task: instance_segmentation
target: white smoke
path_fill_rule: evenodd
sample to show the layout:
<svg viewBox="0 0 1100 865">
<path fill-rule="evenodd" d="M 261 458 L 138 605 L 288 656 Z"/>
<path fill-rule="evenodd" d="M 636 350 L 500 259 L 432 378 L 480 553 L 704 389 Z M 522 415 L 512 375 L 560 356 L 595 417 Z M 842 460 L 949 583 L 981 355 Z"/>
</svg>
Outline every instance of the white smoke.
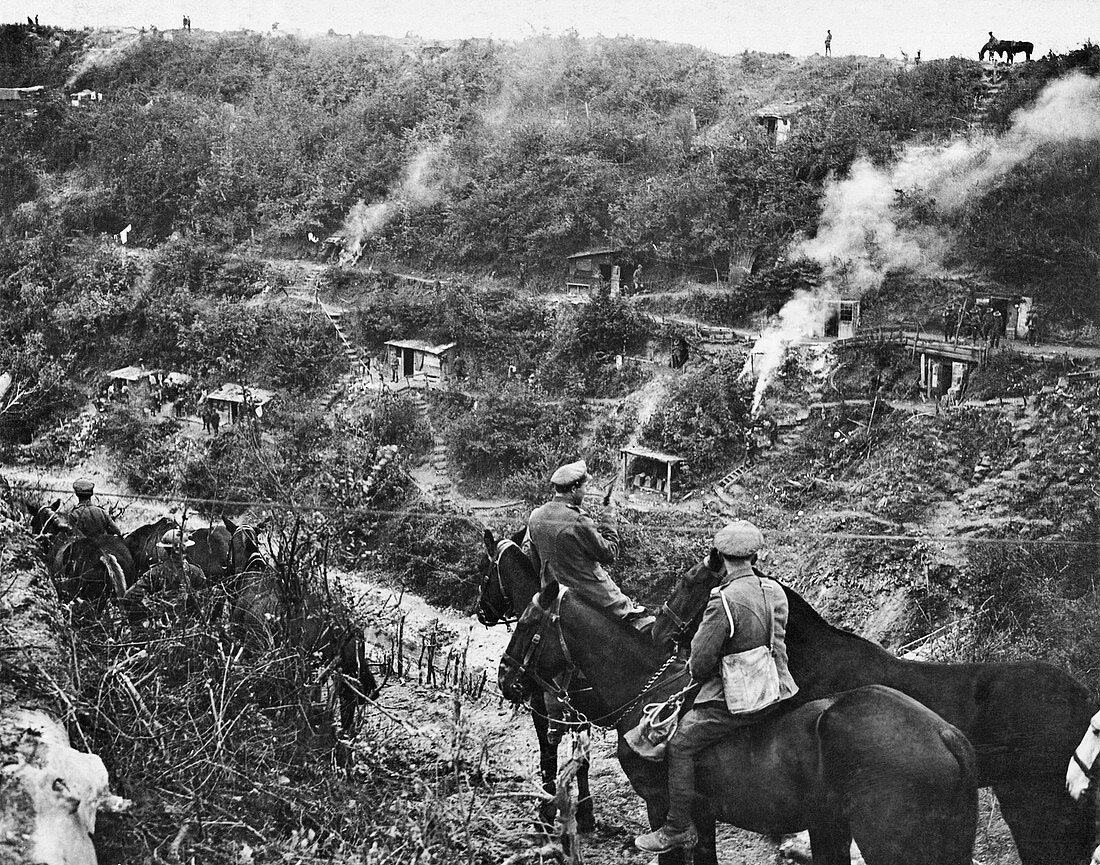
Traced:
<svg viewBox="0 0 1100 865">
<path fill-rule="evenodd" d="M 123 58 L 140 43 L 142 36 L 137 30 L 98 29 L 86 37 L 84 45 L 85 53 L 73 70 L 65 84 L 66 89 L 71 88 L 80 77 L 94 69 L 110 67 Z"/>
<path fill-rule="evenodd" d="M 361 199 L 349 211 L 338 234 L 346 240 L 339 260 L 344 264 L 354 263 L 361 256 L 364 242 L 383 227 L 394 215 L 404 209 L 428 205 L 437 201 L 440 195 L 437 184 L 436 169 L 448 142 L 444 139 L 420 146 L 406 165 L 401 180 L 391 186 L 384 199 L 368 204 Z"/>
<path fill-rule="evenodd" d="M 944 256 L 951 242 L 929 226 L 911 224 L 896 206 L 897 191 L 916 192 L 933 211 L 945 216 L 969 204 L 1046 144 L 1100 139 L 1100 80 L 1075 74 L 1057 80 L 1044 89 L 1032 107 L 1015 113 L 1009 130 L 1001 137 L 973 136 L 939 146 L 908 146 L 895 164 L 880 168 L 864 158 L 855 162 L 845 179 L 831 182 L 825 192 L 817 236 L 794 247 L 791 258 L 807 257 L 821 265 L 825 284 L 815 296 L 799 292 L 783 309 L 757 342 L 743 375 L 756 368 L 755 413 L 788 345 L 818 332 L 831 299 L 858 299 L 868 290 L 878 287 L 889 270 L 903 269 L 922 274 L 942 274 Z"/>
</svg>

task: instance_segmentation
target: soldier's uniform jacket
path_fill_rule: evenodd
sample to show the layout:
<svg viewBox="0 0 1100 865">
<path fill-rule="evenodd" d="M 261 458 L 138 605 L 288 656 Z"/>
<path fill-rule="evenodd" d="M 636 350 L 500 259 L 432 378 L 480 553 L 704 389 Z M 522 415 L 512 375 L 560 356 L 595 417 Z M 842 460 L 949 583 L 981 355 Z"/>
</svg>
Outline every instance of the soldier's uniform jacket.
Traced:
<svg viewBox="0 0 1100 865">
<path fill-rule="evenodd" d="M 559 494 L 545 504 L 534 510 L 529 518 L 524 547 L 540 575 L 542 587 L 555 580 L 560 584 L 581 592 L 612 615 L 619 617 L 642 611 L 610 578 L 603 566 L 612 564 L 617 556 L 619 541 L 618 531 L 612 523 L 604 522 L 598 525 L 580 506 L 572 504 L 566 495 Z"/>
<path fill-rule="evenodd" d="M 747 565 L 742 573 L 736 573 L 728 577 L 726 582 L 712 591 L 709 602 L 691 645 L 689 667 L 693 678 L 703 684 L 694 704 L 699 705 L 710 702 L 725 704 L 720 660 L 723 656 L 747 651 L 767 644 L 768 616 L 767 602 L 773 614 L 772 647 L 780 682 L 780 700 L 792 696 L 798 689 L 789 672 L 785 642 L 786 625 L 789 613 L 787 598 L 781 586 L 772 580 L 758 575 Z M 722 598 L 723 593 L 733 616 L 734 626 L 732 635 Z M 737 707 L 728 707 L 732 712 Z"/>
<path fill-rule="evenodd" d="M 84 502 L 76 504 L 70 513 L 70 518 L 74 527 L 88 537 L 93 537 L 105 534 L 117 535 L 121 536 L 121 532 L 113 520 L 103 508 L 90 502 Z"/>
<path fill-rule="evenodd" d="M 145 597 L 151 596 L 152 606 L 165 611 L 170 611 L 177 619 L 186 612 L 193 612 L 197 607 L 195 590 L 204 583 L 205 577 L 201 569 L 188 561 L 177 558 L 171 558 L 153 565 L 126 593 L 126 600 L 131 605 L 140 604 Z"/>
</svg>

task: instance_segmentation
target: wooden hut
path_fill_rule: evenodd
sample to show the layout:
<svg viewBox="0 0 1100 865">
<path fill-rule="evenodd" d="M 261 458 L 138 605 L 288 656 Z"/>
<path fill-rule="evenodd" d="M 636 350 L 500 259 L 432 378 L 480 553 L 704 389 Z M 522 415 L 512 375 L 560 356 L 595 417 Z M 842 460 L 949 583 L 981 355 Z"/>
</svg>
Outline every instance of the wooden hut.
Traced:
<svg viewBox="0 0 1100 865">
<path fill-rule="evenodd" d="M 231 383 L 227 383 L 206 395 L 205 401 L 217 410 L 223 422 L 238 423 L 242 418 L 249 417 L 262 418 L 265 407 L 275 396 L 274 392 L 260 388 Z"/>
<path fill-rule="evenodd" d="M 631 281 L 635 263 L 624 250 L 612 246 L 574 253 L 566 259 L 566 289 L 570 291 L 595 291 L 607 285 L 613 295 L 618 295 L 621 286 Z"/>
<path fill-rule="evenodd" d="M 390 362 L 396 357 L 398 378 L 420 379 L 429 385 L 438 384 L 449 378 L 457 351 L 457 342 L 435 345 L 418 339 L 396 339 L 385 342 Z"/>
<path fill-rule="evenodd" d="M 155 374 L 156 370 L 146 368 L 140 365 L 130 365 L 107 373 L 108 382 L 114 385 L 116 397 L 125 394 L 128 398 L 145 397 L 149 394 L 150 377 Z"/>
<path fill-rule="evenodd" d="M 671 502 L 673 493 L 679 491 L 680 485 L 679 472 L 688 465 L 686 459 L 679 456 L 662 453 L 634 446 L 620 448 L 623 489 L 629 493 L 633 489 L 653 490 L 664 495 L 667 501 Z"/>
</svg>

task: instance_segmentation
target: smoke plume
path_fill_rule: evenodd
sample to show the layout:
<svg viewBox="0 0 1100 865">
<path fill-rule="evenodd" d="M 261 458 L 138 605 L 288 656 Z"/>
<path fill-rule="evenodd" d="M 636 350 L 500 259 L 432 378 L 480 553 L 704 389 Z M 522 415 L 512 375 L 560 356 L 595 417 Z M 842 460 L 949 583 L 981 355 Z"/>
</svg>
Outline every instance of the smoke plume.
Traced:
<svg viewBox="0 0 1100 865">
<path fill-rule="evenodd" d="M 381 230 L 392 217 L 403 209 L 428 205 L 438 200 L 440 194 L 436 182 L 436 168 L 446 148 L 446 139 L 420 146 L 406 165 L 400 181 L 391 186 L 384 199 L 368 204 L 361 199 L 351 208 L 338 234 L 346 239 L 340 258 L 342 264 L 353 264 L 361 256 L 364 242 L 371 236 Z"/>
<path fill-rule="evenodd" d="M 819 333 L 829 299 L 857 299 L 880 284 L 888 271 L 902 269 L 921 274 L 942 274 L 944 257 L 951 243 L 931 226 L 910 222 L 897 206 L 897 192 L 915 193 L 937 215 L 949 215 L 987 192 L 1001 178 L 1045 145 L 1100 139 L 1100 80 L 1075 74 L 1054 81 L 1040 93 L 1034 105 L 1013 115 L 1010 129 L 1001 137 L 973 136 L 939 146 L 909 146 L 892 166 L 878 168 L 865 158 L 855 162 L 844 179 L 831 181 L 825 191 L 817 236 L 794 247 L 791 258 L 809 258 L 822 266 L 823 286 L 816 294 L 799 293 L 783 308 L 759 339 L 742 375 L 757 374 L 755 412 L 788 344 Z"/>
<path fill-rule="evenodd" d="M 86 37 L 85 44 L 85 52 L 79 63 L 75 66 L 65 85 L 66 89 L 70 89 L 81 76 L 98 68 L 110 68 L 141 42 L 141 34 L 135 30 L 98 29 Z"/>
</svg>

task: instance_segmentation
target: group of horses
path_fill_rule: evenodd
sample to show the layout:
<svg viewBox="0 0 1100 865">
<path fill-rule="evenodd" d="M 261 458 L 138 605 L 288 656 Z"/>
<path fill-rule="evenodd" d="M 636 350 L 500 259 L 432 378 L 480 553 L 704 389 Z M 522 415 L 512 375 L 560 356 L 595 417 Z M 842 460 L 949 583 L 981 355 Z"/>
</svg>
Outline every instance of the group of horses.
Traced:
<svg viewBox="0 0 1100 865">
<path fill-rule="evenodd" d="M 332 694 L 339 707 L 340 722 L 345 732 L 354 729 L 357 707 L 377 697 L 380 689 L 371 668 L 364 632 L 328 600 L 300 585 L 289 591 L 285 573 L 260 550 L 258 526 L 222 518 L 222 524 L 191 530 L 185 556 L 203 572 L 202 584 L 191 587 L 204 597 L 204 625 L 212 626 L 225 616 L 227 628 L 245 645 L 257 649 L 277 647 L 292 648 L 323 665 L 318 681 L 333 680 Z M 124 535 L 85 536 L 73 527 L 58 500 L 46 505 L 24 503 L 32 531 L 40 540 L 46 564 L 62 601 L 83 599 L 101 614 L 112 600 L 123 607 L 127 591 L 158 559 L 158 544 L 170 529 L 181 530 L 177 520 L 165 516 Z"/>
<path fill-rule="evenodd" d="M 869 640 L 828 624 L 799 593 L 784 585 L 790 609 L 786 635 L 789 668 L 800 690 L 780 713 L 735 733 L 700 757 L 693 814 L 700 841 L 694 851 L 662 854 L 660 865 L 682 862 L 687 855 L 706 865 L 716 862 L 715 825 L 717 820 L 762 833 L 780 834 L 809 829 L 814 865 L 850 862 L 849 845 L 854 838 L 868 865 L 970 865 L 976 832 L 978 787 L 992 787 L 1024 865 L 1067 865 L 1088 861 L 1095 837 L 1090 774 L 1100 747 L 1100 713 L 1091 721 L 1097 732 L 1078 743 L 1094 712 L 1086 689 L 1064 671 L 1041 662 L 948 664 L 902 660 Z M 712 590 L 722 581 L 722 561 L 714 551 L 680 579 L 648 636 L 594 608 L 582 595 L 551 584 L 544 588 L 515 538 L 499 540 L 486 530 L 479 618 L 484 623 L 518 621 L 497 675 L 502 692 L 515 702 L 529 701 L 539 738 L 543 787 L 553 793 L 557 749 L 546 740 L 545 690 L 572 707 L 575 719 L 618 730 L 618 758 L 634 790 L 645 800 L 651 827 L 661 826 L 668 809 L 665 765 L 634 753 L 624 736 L 638 724 L 644 706 L 662 701 L 686 685 L 685 662 L 676 648 L 694 635 Z M 578 830 L 595 825 L 585 772 L 578 773 Z M 1081 763 L 1076 786 L 1067 786 L 1067 766 L 1076 752 Z M 543 804 L 539 820 L 553 818 Z"/>
<path fill-rule="evenodd" d="M 1024 54 L 1026 61 L 1030 62 L 1034 47 L 1033 43 L 1024 41 L 1004 40 L 990 38 L 982 47 L 979 54 L 979 60 L 984 60 L 987 56 L 992 61 L 995 54 L 1005 60 L 1007 64 L 1013 64 L 1016 54 Z"/>
</svg>

